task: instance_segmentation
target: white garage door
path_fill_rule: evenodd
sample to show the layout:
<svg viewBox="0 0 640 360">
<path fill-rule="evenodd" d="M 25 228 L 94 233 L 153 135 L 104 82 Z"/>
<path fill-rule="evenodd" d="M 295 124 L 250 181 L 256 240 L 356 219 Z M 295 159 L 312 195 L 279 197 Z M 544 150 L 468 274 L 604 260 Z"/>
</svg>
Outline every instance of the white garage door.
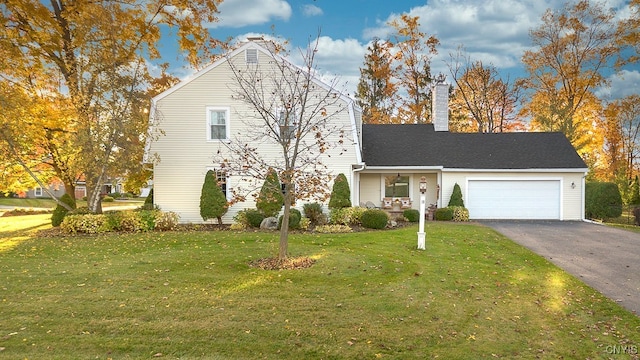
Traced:
<svg viewBox="0 0 640 360">
<path fill-rule="evenodd" d="M 560 219 L 560 180 L 469 180 L 468 187 L 467 207 L 472 219 Z"/>
</svg>

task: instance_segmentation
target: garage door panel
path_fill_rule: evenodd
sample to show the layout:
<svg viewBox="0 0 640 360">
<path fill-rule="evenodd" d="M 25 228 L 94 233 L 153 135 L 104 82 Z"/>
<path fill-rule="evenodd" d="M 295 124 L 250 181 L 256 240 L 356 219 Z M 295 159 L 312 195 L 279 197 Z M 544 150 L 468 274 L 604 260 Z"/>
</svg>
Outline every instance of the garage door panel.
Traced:
<svg viewBox="0 0 640 360">
<path fill-rule="evenodd" d="M 467 205 L 472 219 L 560 219 L 560 180 L 468 180 L 468 198 Z"/>
</svg>

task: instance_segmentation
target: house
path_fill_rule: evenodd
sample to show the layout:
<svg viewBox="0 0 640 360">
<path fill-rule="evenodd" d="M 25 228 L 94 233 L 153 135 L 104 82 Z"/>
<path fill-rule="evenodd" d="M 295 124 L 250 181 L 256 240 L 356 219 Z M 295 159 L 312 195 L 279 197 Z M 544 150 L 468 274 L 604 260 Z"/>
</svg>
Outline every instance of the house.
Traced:
<svg viewBox="0 0 640 360">
<path fill-rule="evenodd" d="M 177 212 L 184 223 L 201 223 L 199 201 L 205 175 L 210 169 L 215 171 L 222 189 L 230 201 L 235 193 L 244 193 L 246 200 L 232 205 L 222 219 L 226 223 L 232 223 L 236 212 L 248 208 L 255 208 L 254 198 L 250 195 L 259 193 L 262 182 L 254 182 L 245 174 L 223 170 L 214 155 L 221 154 L 231 155 L 225 144 L 237 141 L 248 144 L 263 157 L 281 161 L 281 151 L 275 143 L 248 138 L 248 133 L 265 126 L 255 113 L 255 108 L 246 104 L 243 98 L 231 90 L 237 85 L 229 60 L 236 66 L 251 71 L 258 69 L 265 72 L 276 71 L 273 59 L 285 60 L 270 51 L 263 41 L 256 40 L 247 42 L 184 81 L 153 98 L 150 114 L 151 132 L 161 131 L 163 135 L 150 137 L 145 153 L 145 161 L 153 166 L 153 202 L 163 210 Z M 352 177 L 352 165 L 361 163 L 358 132 L 361 121 L 360 112 L 352 99 L 333 90 L 330 97 L 336 99 L 324 112 L 331 114 L 331 126 L 341 131 L 341 135 L 336 131 L 326 139 L 327 143 L 344 143 L 344 149 L 328 148 L 321 154 L 314 154 L 327 166 L 334 177 L 341 173 Z M 273 117 L 280 120 L 285 105 L 274 101 L 269 110 L 274 112 Z M 314 78 L 316 92 L 330 91 L 327 85 Z M 279 130 L 288 133 L 291 129 L 282 125 Z M 331 184 L 326 183 L 327 192 L 331 191 Z M 298 201 L 300 207 L 304 204 Z"/>
<path fill-rule="evenodd" d="M 448 85 L 441 81 L 433 85 L 433 124 L 407 125 L 362 125 L 361 111 L 350 98 L 341 95 L 340 99 L 345 111 L 331 121 L 349 130 L 346 141 L 350 144 L 349 151 L 339 154 L 330 151 L 322 156 L 334 175 L 344 173 L 349 181 L 353 204 L 371 204 L 399 214 L 404 208 L 418 208 L 420 178 L 424 176 L 427 181 L 426 203 L 442 207 L 447 205 L 455 184 L 460 185 L 471 219 L 535 219 L 584 220 L 584 183 L 587 167 L 562 133 L 449 133 L 448 128 Z M 226 151 L 221 142 L 231 141 L 230 134 L 242 134 L 250 124 L 241 114 L 247 111 L 245 104 L 230 94 L 231 70 L 226 61 L 259 63 L 266 67 L 273 56 L 259 41 L 250 41 L 203 70 L 153 99 L 150 122 L 155 131 L 161 130 L 163 134 L 147 144 L 145 160 L 154 164 L 154 203 L 164 210 L 178 212 L 182 222 L 200 223 L 199 198 L 205 173 L 216 166 L 212 160 L 214 153 Z M 242 188 L 243 176 L 220 173 L 219 178 L 228 197 L 234 188 Z M 233 204 L 222 221 L 230 224 L 238 210 L 256 207 L 250 196 L 246 201 Z M 275 151 L 269 144 L 256 144 L 256 151 L 266 154 Z M 212 137 L 211 123 L 213 117 L 221 127 L 217 137 Z"/>
</svg>

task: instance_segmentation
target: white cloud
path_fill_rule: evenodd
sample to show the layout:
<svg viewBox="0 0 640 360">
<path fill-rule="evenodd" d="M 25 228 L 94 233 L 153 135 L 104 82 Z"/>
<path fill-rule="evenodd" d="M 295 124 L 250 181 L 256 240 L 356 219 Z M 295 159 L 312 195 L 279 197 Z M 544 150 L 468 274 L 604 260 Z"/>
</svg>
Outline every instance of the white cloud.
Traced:
<svg viewBox="0 0 640 360">
<path fill-rule="evenodd" d="M 323 10 L 320 8 L 316 6 L 311 4 L 307 4 L 302 7 L 302 9 L 303 15 L 308 17 L 317 16 L 323 15 Z"/>
<path fill-rule="evenodd" d="M 640 71 L 636 70 L 624 70 L 612 75 L 608 78 L 609 84 L 608 86 L 600 87 L 595 92 L 597 96 L 604 100 L 618 99 L 635 94 L 640 94 Z"/>
<path fill-rule="evenodd" d="M 220 14 L 218 14 L 219 21 L 208 25 L 212 28 L 226 27 L 237 28 L 249 25 L 257 25 L 266 23 L 275 18 L 286 21 L 292 16 L 292 8 L 286 0 L 263 0 L 259 1 L 251 0 L 224 0 L 219 7 Z"/>
</svg>

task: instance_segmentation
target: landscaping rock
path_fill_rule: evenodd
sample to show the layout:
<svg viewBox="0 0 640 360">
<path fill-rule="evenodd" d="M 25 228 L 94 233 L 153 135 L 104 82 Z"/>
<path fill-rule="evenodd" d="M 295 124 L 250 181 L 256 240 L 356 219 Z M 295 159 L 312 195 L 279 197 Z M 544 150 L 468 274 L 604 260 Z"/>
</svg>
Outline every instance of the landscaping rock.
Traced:
<svg viewBox="0 0 640 360">
<path fill-rule="evenodd" d="M 262 221 L 260 225 L 260 229 L 269 230 L 277 230 L 278 226 L 278 219 L 275 217 L 267 217 Z"/>
</svg>

